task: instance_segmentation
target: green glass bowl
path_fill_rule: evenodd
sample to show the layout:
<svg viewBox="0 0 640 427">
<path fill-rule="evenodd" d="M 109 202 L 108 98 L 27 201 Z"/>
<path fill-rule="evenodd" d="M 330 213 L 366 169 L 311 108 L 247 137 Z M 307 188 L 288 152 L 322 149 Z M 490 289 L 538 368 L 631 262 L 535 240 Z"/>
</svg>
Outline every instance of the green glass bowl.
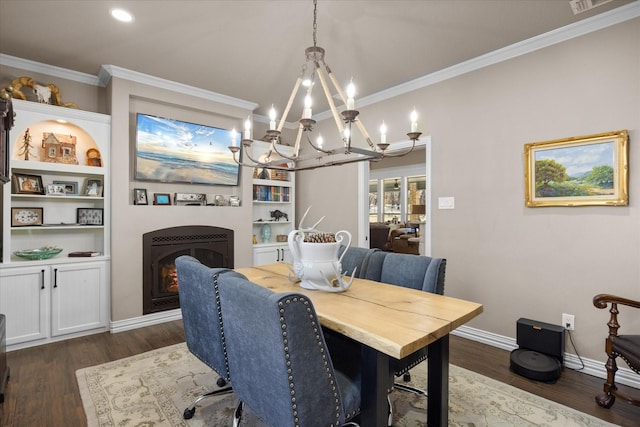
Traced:
<svg viewBox="0 0 640 427">
<path fill-rule="evenodd" d="M 25 250 L 21 251 L 15 251 L 14 254 L 19 257 L 30 260 L 40 260 L 52 258 L 62 252 L 62 248 L 50 247 L 41 247 L 43 248 Z"/>
</svg>

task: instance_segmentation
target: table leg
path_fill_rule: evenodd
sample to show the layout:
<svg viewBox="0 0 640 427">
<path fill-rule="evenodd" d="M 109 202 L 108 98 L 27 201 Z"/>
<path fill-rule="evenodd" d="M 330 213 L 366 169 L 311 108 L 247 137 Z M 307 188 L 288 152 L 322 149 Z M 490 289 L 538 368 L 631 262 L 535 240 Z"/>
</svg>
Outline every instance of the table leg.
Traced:
<svg viewBox="0 0 640 427">
<path fill-rule="evenodd" d="M 363 344 L 361 353 L 362 361 L 361 403 L 361 426 L 387 427 L 388 415 L 387 388 L 389 384 L 389 356 Z"/>
<path fill-rule="evenodd" d="M 428 347 L 428 378 L 427 385 L 428 389 L 427 414 L 427 426 L 432 427 L 444 427 L 448 426 L 449 370 L 449 334 L 432 343 Z"/>
</svg>

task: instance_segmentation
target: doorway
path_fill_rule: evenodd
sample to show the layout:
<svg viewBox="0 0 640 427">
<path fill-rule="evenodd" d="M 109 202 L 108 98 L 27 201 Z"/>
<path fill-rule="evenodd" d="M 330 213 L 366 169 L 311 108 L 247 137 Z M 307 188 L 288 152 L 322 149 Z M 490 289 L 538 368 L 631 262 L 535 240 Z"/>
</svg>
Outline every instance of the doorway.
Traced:
<svg viewBox="0 0 640 427">
<path fill-rule="evenodd" d="M 421 228 L 421 232 L 423 249 L 422 255 L 431 256 L 431 225 L 432 201 L 433 195 L 431 177 L 431 138 L 428 136 L 421 139 L 416 145 L 424 153 L 424 163 L 423 174 L 425 177 L 425 187 L 426 197 L 424 197 L 424 223 Z M 363 247 L 369 247 L 370 238 L 369 233 L 370 198 L 369 185 L 371 173 L 370 162 L 361 162 L 358 166 L 358 233 L 359 237 L 358 246 Z"/>
</svg>

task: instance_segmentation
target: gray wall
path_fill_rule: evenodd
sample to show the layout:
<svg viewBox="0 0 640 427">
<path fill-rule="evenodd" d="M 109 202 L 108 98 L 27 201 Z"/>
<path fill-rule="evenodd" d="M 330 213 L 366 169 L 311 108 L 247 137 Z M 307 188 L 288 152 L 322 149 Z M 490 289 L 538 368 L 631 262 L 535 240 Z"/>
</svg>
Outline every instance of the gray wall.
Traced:
<svg viewBox="0 0 640 427">
<path fill-rule="evenodd" d="M 608 313 L 593 307 L 591 298 L 598 293 L 611 293 L 638 300 L 640 296 L 640 167 L 640 152 L 634 145 L 640 137 L 640 19 L 631 21 L 463 75 L 360 110 L 367 125 L 384 121 L 397 129 L 389 141 L 402 141 L 409 111 L 414 105 L 420 113 L 422 132 L 432 137 L 432 205 L 437 206 L 437 197 L 455 196 L 455 210 L 434 210 L 432 220 L 432 255 L 448 259 L 445 293 L 450 296 L 477 301 L 484 305 L 485 312 L 469 324 L 473 328 L 514 338 L 517 318 L 524 317 L 560 325 L 562 313 L 575 314 L 574 340 L 580 355 L 603 361 Z M 524 143 L 534 142 L 620 130 L 630 130 L 630 205 L 625 207 L 565 207 L 525 208 L 524 203 Z M 297 208 L 313 205 L 315 217 L 327 215 L 322 227 L 330 231 L 345 228 L 357 234 L 357 168 L 351 165 L 300 173 L 297 178 Z M 640 330 L 640 316 L 622 314 L 623 330 Z M 576 353 L 568 344 L 567 351 Z"/>
</svg>

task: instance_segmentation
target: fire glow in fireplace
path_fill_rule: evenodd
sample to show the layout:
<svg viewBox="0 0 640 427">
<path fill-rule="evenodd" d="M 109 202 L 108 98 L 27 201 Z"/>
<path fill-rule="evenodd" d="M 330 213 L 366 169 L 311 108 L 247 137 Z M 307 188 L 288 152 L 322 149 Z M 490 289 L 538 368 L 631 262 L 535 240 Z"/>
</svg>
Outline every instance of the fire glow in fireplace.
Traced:
<svg viewBox="0 0 640 427">
<path fill-rule="evenodd" d="M 179 289 L 174 259 L 182 255 L 189 255 L 197 259 L 203 264 L 213 268 L 217 267 L 234 268 L 233 254 L 234 230 L 209 226 L 182 226 L 162 229 L 143 234 L 143 314 L 148 314 L 156 312 L 179 308 Z"/>
</svg>

